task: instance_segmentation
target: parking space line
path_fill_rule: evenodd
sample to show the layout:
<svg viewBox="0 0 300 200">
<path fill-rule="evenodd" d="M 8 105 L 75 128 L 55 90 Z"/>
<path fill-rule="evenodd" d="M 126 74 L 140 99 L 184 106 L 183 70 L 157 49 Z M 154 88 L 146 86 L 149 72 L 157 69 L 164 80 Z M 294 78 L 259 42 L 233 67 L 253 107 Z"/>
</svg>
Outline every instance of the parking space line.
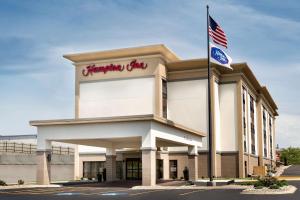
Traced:
<svg viewBox="0 0 300 200">
<path fill-rule="evenodd" d="M 129 189 L 123 189 L 109 190 L 109 188 L 104 188 L 78 187 L 68 187 L 66 188 L 44 188 L 28 189 L 24 190 L 4 191 L 0 191 L 0 194 L 17 195 L 46 195 L 58 193 L 82 192 L 82 195 L 99 195 L 105 193 L 110 193 L 123 191 L 127 191 Z M 91 191 L 92 191 L 92 193 L 88 193 Z"/>
<path fill-rule="evenodd" d="M 198 192 L 205 191 L 203 190 L 194 190 L 192 191 L 191 191 L 179 194 L 179 195 L 184 196 L 182 195 L 187 195 L 192 194 Z"/>
<path fill-rule="evenodd" d="M 147 191 L 136 193 L 130 194 L 130 196 L 135 196 L 144 194 L 156 192 L 160 192 L 162 190 L 150 190 L 152 191 Z"/>
<path fill-rule="evenodd" d="M 54 189 L 50 189 L 44 188 L 46 189 L 40 189 L 36 190 L 38 189 L 24 190 L 18 190 L 12 191 L 0 192 L 0 194 L 2 193 L 15 195 L 30 194 L 48 194 L 60 192 L 64 191 L 68 191 L 64 188 L 58 189 L 52 190 Z"/>
<path fill-rule="evenodd" d="M 89 196 L 92 195 L 99 195 L 107 193 L 113 193 L 117 192 L 128 191 L 128 189 L 121 189 L 119 190 L 113 190 L 103 191 L 95 193 L 84 193 L 80 195 L 84 195 Z"/>
</svg>

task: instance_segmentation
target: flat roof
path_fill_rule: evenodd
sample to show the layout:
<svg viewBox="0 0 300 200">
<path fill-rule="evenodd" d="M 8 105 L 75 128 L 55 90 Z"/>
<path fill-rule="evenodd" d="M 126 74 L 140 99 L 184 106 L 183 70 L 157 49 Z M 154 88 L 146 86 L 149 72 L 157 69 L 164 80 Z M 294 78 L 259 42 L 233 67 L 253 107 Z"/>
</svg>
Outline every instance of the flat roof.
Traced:
<svg viewBox="0 0 300 200">
<path fill-rule="evenodd" d="M 158 44 L 154 45 L 151 45 L 138 47 L 134 47 L 117 49 L 100 51 L 92 52 L 79 53 L 71 54 L 67 54 L 63 55 L 63 57 L 75 63 L 88 61 L 97 60 L 101 60 L 119 58 L 131 57 L 140 56 L 155 55 L 159 54 L 162 55 L 167 62 L 180 60 L 180 59 L 177 55 L 164 45 L 162 44 Z"/>
<path fill-rule="evenodd" d="M 123 122 L 144 121 L 153 121 L 175 128 L 184 131 L 188 132 L 195 135 L 205 137 L 206 133 L 189 128 L 169 120 L 159 117 L 149 114 L 151 115 L 146 115 L 124 116 L 108 117 L 94 118 L 90 118 L 70 119 L 48 120 L 36 120 L 30 121 L 30 125 L 35 126 L 40 126 L 61 125 L 65 125 L 84 124 L 91 124 L 106 123 Z"/>
</svg>

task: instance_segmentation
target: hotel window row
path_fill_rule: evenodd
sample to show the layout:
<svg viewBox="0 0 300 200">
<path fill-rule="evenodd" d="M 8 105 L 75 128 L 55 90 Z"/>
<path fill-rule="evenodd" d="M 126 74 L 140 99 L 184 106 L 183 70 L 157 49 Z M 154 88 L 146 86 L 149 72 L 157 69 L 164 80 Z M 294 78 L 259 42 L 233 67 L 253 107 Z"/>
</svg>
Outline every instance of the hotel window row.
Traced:
<svg viewBox="0 0 300 200">
<path fill-rule="evenodd" d="M 250 95 L 250 120 L 251 136 L 251 152 L 252 154 L 256 154 L 256 145 L 255 147 L 256 142 L 255 137 L 256 137 L 255 128 L 255 110 L 254 106 L 255 106 L 254 98 Z"/>
<path fill-rule="evenodd" d="M 273 123 L 271 113 L 270 115 L 266 109 L 267 108 L 263 108 L 263 144 L 263 154 L 265 158 L 270 157 L 272 160 L 273 158 Z"/>
<path fill-rule="evenodd" d="M 264 157 L 267 157 L 267 126 L 266 128 L 267 124 L 266 113 L 265 109 L 263 109 L 263 153 Z"/>
<path fill-rule="evenodd" d="M 269 127 L 270 141 L 270 145 L 269 143 L 270 147 L 270 158 L 273 159 L 273 140 L 272 133 L 273 135 L 272 126 L 272 119 L 270 115 L 269 117 Z"/>
<path fill-rule="evenodd" d="M 243 146 L 244 152 L 251 153 L 251 154 L 256 155 L 256 127 L 255 119 L 256 120 L 255 114 L 256 116 L 256 111 L 255 106 L 256 106 L 254 97 L 250 95 L 247 91 L 247 89 L 243 87 L 242 98 L 242 113 L 243 133 Z"/>
<path fill-rule="evenodd" d="M 246 96 L 247 94 L 245 88 L 243 88 L 243 98 L 242 96 L 243 106 L 242 105 L 243 113 L 242 115 L 243 119 L 243 140 L 244 152 L 247 152 L 247 130 L 246 115 Z"/>
<path fill-rule="evenodd" d="M 164 79 L 162 79 L 162 103 L 163 117 L 166 118 L 167 118 L 167 81 Z"/>
</svg>

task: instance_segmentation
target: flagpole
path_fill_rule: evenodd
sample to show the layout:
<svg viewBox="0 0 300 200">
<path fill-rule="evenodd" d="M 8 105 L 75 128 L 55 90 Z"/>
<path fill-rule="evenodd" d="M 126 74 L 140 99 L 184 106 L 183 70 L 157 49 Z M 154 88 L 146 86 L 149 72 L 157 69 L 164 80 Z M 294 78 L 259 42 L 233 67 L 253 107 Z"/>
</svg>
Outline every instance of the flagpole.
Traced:
<svg viewBox="0 0 300 200">
<path fill-rule="evenodd" d="M 208 146 L 209 151 L 208 160 L 208 170 L 209 182 L 206 184 L 210 186 L 214 185 L 213 184 L 212 167 L 212 133 L 211 114 L 211 84 L 210 82 L 211 78 L 210 59 L 210 47 L 209 28 L 209 7 L 207 4 L 207 53 L 208 57 L 207 61 L 208 81 L 208 137 L 209 141 Z"/>
</svg>

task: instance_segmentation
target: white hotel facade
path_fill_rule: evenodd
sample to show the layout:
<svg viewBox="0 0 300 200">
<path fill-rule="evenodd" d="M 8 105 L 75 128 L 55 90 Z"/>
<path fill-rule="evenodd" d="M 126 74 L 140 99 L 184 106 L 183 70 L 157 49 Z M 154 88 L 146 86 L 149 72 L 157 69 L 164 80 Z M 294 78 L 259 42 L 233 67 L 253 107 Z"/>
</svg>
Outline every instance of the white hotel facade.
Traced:
<svg viewBox="0 0 300 200">
<path fill-rule="evenodd" d="M 47 185 L 50 181 L 50 165 L 47 156 L 51 152 L 51 142 L 60 142 L 100 147 L 106 148 L 105 160 L 107 181 L 111 181 L 119 179 L 142 179 L 142 185 L 154 185 L 157 179 L 179 178 L 183 176 L 183 170 L 186 166 L 189 170 L 189 179 L 195 180 L 208 175 L 207 115 L 207 59 L 182 60 L 163 45 L 154 45 L 139 47 L 77 54 L 63 55 L 67 59 L 72 61 L 75 67 L 75 119 L 66 119 L 31 121 L 30 124 L 37 127 L 37 183 Z M 226 70 L 212 64 L 212 91 L 213 159 L 213 176 L 218 177 L 243 177 L 253 173 L 254 166 L 260 166 L 269 165 L 275 161 L 275 118 L 278 114 L 276 105 L 267 89 L 259 83 L 246 63 L 232 64 L 233 70 Z M 80 178 L 78 159 L 75 158 L 75 177 Z"/>
</svg>

